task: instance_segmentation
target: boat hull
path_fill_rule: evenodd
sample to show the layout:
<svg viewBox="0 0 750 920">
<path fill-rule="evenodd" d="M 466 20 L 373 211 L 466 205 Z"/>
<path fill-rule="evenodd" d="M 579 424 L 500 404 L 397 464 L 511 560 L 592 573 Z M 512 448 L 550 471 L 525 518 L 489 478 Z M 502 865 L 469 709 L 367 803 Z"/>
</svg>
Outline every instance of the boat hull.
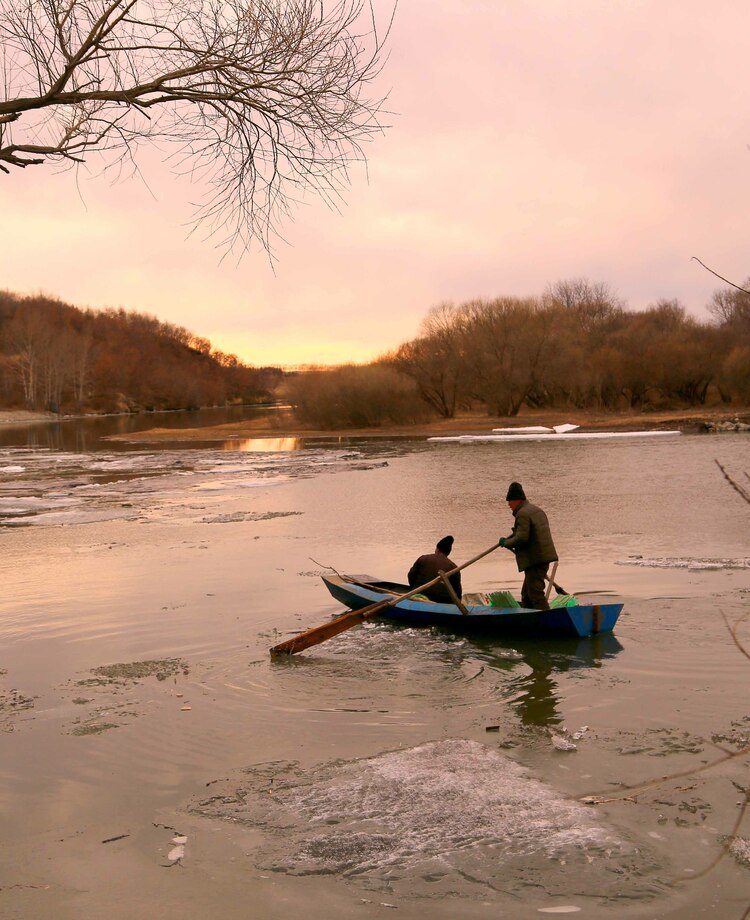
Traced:
<svg viewBox="0 0 750 920">
<path fill-rule="evenodd" d="M 462 613 L 454 604 L 445 604 L 408 598 L 400 600 L 378 612 L 377 616 L 410 626 L 439 626 L 459 632 L 474 632 L 535 637 L 558 636 L 575 636 L 584 637 L 612 631 L 622 610 L 623 604 L 582 605 L 556 608 L 546 611 L 521 608 L 500 608 L 476 605 L 467 606 L 467 614 Z M 354 582 L 339 576 L 324 576 L 323 580 L 332 596 L 352 610 L 358 610 L 394 596 L 387 593 L 403 594 L 411 590 L 408 586 L 377 580 L 369 576 L 360 576 Z"/>
</svg>

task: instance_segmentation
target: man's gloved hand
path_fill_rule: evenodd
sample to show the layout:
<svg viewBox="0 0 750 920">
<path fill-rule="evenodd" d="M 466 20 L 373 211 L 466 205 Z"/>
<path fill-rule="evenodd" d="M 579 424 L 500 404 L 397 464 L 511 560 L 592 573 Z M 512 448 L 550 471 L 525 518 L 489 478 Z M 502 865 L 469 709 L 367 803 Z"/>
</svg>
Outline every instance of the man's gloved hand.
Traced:
<svg viewBox="0 0 750 920">
<path fill-rule="evenodd" d="M 501 537 L 498 542 L 499 547 L 505 547 L 506 543 L 506 539 L 505 537 Z"/>
</svg>

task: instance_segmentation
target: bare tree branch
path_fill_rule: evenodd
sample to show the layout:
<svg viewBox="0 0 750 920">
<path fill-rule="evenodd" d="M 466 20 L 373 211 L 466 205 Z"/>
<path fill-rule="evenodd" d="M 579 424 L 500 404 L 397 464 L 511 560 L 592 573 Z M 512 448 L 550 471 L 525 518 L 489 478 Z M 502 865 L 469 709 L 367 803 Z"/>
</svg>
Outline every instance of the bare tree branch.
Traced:
<svg viewBox="0 0 750 920">
<path fill-rule="evenodd" d="M 750 505 L 750 496 L 741 485 L 737 483 L 731 478 L 722 465 L 717 459 L 714 460 L 721 471 L 724 477 L 735 491 Z"/>
<path fill-rule="evenodd" d="M 747 294 L 750 294 L 750 292 L 725 278 L 704 264 L 701 260 L 694 256 L 690 259 L 697 261 L 702 267 L 721 280 L 740 291 Z"/>
<path fill-rule="evenodd" d="M 296 200 L 310 189 L 335 207 L 348 183 L 351 164 L 364 161 L 363 145 L 381 130 L 385 99 L 366 96 L 381 70 L 391 19 L 383 36 L 378 34 L 371 0 L 24 0 L 0 0 L 0 55 L 5 92 L 0 97 L 0 171 L 51 162 L 80 164 L 99 154 L 106 169 L 118 168 L 123 158 L 133 160 L 143 141 L 170 145 L 172 167 L 208 188 L 194 222 L 221 236 L 220 245 L 245 250 L 255 238 L 270 252 L 271 237 Z"/>
<path fill-rule="evenodd" d="M 655 779 L 632 785 L 623 785 L 622 791 L 608 796 L 593 794 L 588 794 L 578 798 L 586 804 L 604 804 L 632 798 L 636 794 L 652 789 L 671 781 L 704 772 L 728 761 L 750 754 L 750 744 L 738 750 L 729 753 L 722 757 L 698 767 L 691 768 L 659 777 Z"/>
<path fill-rule="evenodd" d="M 729 852 L 733 843 L 737 838 L 739 830 L 744 818 L 750 802 L 750 789 L 747 789 L 739 812 L 732 829 L 720 851 L 714 859 L 702 870 L 698 874 L 691 875 L 689 879 L 683 879 L 686 881 L 692 882 L 709 874 Z M 746 912 L 743 916 L 747 916 Z"/>
</svg>

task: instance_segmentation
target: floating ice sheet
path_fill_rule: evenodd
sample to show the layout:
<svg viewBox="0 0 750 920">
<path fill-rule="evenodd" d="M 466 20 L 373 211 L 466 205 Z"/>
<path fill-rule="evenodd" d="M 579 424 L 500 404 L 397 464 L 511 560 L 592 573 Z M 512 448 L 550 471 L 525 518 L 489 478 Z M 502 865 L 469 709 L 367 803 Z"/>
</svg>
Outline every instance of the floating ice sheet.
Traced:
<svg viewBox="0 0 750 920">
<path fill-rule="evenodd" d="M 601 821 L 596 811 L 565 797 L 500 752 L 471 740 L 447 740 L 383 754 L 366 760 L 328 764 L 307 775 L 292 764 L 268 765 L 246 771 L 234 794 L 219 786 L 212 797 L 195 807 L 199 813 L 251 825 L 267 832 L 259 858 L 263 867 L 292 874 L 331 874 L 360 879 L 370 886 L 406 882 L 413 893 L 413 885 L 428 882 L 433 896 L 441 879 L 448 886 L 457 876 L 484 887 L 506 889 L 521 880 L 551 892 L 607 891 L 603 874 L 616 879 L 616 885 L 631 883 L 634 895 L 643 897 L 654 882 L 647 882 L 636 864 L 644 858 Z"/>
<path fill-rule="evenodd" d="M 257 453 L 228 452 L 220 455 L 214 450 L 133 451 L 126 454 L 101 451 L 94 453 L 57 452 L 48 450 L 0 449 L 0 527 L 68 525 L 114 520 L 146 519 L 154 514 L 184 519 L 186 512 L 185 496 L 191 493 L 203 501 L 221 502 L 224 498 L 275 485 L 282 486 L 297 479 L 341 470 L 368 469 L 384 465 L 385 461 L 364 462 L 361 452 L 321 448 L 276 455 Z"/>
<path fill-rule="evenodd" d="M 651 568 L 669 568 L 697 570 L 746 569 L 750 569 L 750 557 L 728 558 L 704 558 L 682 557 L 668 558 L 664 557 L 658 558 L 651 558 L 633 557 L 623 560 L 618 560 L 615 564 L 637 566 Z"/>
<path fill-rule="evenodd" d="M 433 436 L 426 440 L 436 442 L 456 442 L 463 443 L 486 442 L 501 443 L 521 440 L 526 441 L 549 441 L 560 440 L 567 441 L 597 439 L 676 436 L 682 433 L 678 430 L 647 430 L 643 431 L 591 432 L 561 433 L 563 432 L 545 433 L 506 434 L 468 435 L 446 436 Z"/>
</svg>

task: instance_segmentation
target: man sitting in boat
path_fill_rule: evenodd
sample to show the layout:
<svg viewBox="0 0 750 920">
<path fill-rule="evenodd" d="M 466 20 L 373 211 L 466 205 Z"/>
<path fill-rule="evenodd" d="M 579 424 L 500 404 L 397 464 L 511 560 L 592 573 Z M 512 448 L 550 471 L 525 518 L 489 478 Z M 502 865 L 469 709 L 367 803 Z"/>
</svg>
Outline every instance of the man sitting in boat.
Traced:
<svg viewBox="0 0 750 920">
<path fill-rule="evenodd" d="M 449 535 L 438 541 L 434 553 L 422 555 L 415 561 L 408 573 L 409 586 L 414 588 L 433 580 L 442 572 L 447 573 L 456 568 L 455 564 L 449 557 L 454 541 L 454 537 Z M 442 581 L 424 590 L 424 595 L 431 600 L 440 603 L 455 603 L 454 599 L 446 585 Z M 456 596 L 460 599 L 462 590 L 460 571 L 448 576 Z"/>
<path fill-rule="evenodd" d="M 550 563 L 559 559 L 553 542 L 547 516 L 542 509 L 528 502 L 521 484 L 517 482 L 511 482 L 505 498 L 515 518 L 511 536 L 500 538 L 499 545 L 515 552 L 518 570 L 524 573 L 521 601 L 521 606 L 538 610 L 549 610 L 549 604 L 546 597 L 545 582 Z"/>
</svg>

